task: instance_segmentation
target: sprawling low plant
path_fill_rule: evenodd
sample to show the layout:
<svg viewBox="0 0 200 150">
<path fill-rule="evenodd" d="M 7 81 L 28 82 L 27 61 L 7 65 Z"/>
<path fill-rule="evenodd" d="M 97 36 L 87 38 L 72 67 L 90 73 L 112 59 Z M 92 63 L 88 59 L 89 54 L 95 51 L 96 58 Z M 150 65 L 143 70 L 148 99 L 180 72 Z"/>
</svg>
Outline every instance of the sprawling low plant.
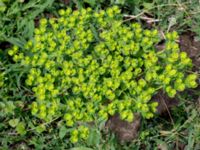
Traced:
<svg viewBox="0 0 200 150">
<path fill-rule="evenodd" d="M 66 10 L 59 10 L 60 18 L 41 19 L 39 27 L 35 29 L 35 36 L 22 48 L 15 46 L 7 52 L 13 57 L 15 62 L 20 64 L 28 71 L 25 83 L 34 92 L 35 98 L 31 105 L 31 114 L 45 121 L 50 121 L 55 117 L 62 116 L 68 127 L 77 127 L 78 129 L 72 131 L 71 141 L 76 142 L 80 139 L 86 139 L 89 133 L 86 122 L 91 122 L 95 120 L 107 120 L 109 115 L 120 114 L 121 119 L 131 122 L 134 120 L 134 113 L 139 113 L 145 118 L 153 118 L 158 103 L 149 101 L 159 90 L 165 91 L 169 97 L 174 97 L 178 91 L 182 91 L 186 88 L 194 88 L 198 85 L 195 81 L 197 77 L 195 74 L 187 74 L 186 71 L 192 67 L 192 62 L 185 52 L 180 52 L 179 47 L 176 41 L 178 38 L 177 32 L 167 33 L 165 47 L 162 51 L 158 51 L 154 46 L 159 43 L 161 39 L 157 30 L 152 30 L 142 29 L 141 25 L 137 23 L 132 23 L 128 24 L 124 22 L 119 8 L 115 6 L 106 10 L 94 11 L 89 8 L 73 11 L 69 8 Z"/>
</svg>

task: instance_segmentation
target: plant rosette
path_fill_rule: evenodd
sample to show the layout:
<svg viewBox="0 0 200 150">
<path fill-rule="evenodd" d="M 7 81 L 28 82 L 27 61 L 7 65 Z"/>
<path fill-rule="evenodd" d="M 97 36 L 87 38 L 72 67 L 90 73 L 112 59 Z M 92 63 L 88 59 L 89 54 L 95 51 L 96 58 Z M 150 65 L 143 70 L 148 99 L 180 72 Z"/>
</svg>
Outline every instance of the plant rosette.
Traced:
<svg viewBox="0 0 200 150">
<path fill-rule="evenodd" d="M 60 18 L 41 19 L 39 27 L 35 29 L 35 33 L 34 38 L 27 42 L 23 49 L 15 46 L 7 52 L 14 60 L 28 70 L 26 81 L 26 85 L 34 91 L 35 99 L 31 105 L 31 114 L 41 119 L 48 121 L 54 117 L 62 115 L 67 127 L 78 127 L 71 134 L 71 141 L 75 143 L 80 139 L 86 139 L 89 131 L 87 127 L 79 126 L 81 124 L 93 121 L 97 118 L 103 120 L 107 120 L 109 115 L 120 114 L 121 119 L 131 122 L 134 120 L 134 113 L 140 113 L 144 118 L 148 119 L 153 117 L 158 104 L 155 102 L 150 102 L 151 98 L 161 89 L 166 92 L 169 97 L 174 97 L 178 91 L 183 91 L 187 88 L 194 88 L 198 85 L 196 84 L 197 74 L 187 74 L 186 71 L 191 69 L 192 62 L 185 52 L 180 52 L 178 44 L 176 42 L 178 35 L 175 31 L 166 34 L 166 41 L 164 50 L 159 51 L 154 47 L 161 39 L 156 29 L 151 30 L 143 29 L 139 23 L 125 23 L 118 7 L 114 6 L 106 10 L 94 11 L 89 8 L 72 11 L 71 8 L 59 11 Z"/>
</svg>

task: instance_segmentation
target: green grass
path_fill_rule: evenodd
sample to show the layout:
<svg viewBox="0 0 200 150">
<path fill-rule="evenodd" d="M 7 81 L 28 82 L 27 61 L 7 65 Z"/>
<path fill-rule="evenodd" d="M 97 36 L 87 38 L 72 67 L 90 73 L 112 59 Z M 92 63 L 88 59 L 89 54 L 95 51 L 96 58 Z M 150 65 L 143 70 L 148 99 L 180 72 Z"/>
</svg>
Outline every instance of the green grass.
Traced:
<svg viewBox="0 0 200 150">
<path fill-rule="evenodd" d="M 56 149 L 69 149 L 73 147 L 79 147 L 75 150 L 86 150 L 108 150 L 130 150 L 145 149 L 150 150 L 159 148 L 163 150 L 168 149 L 178 149 L 178 146 L 184 146 L 186 150 L 196 150 L 200 149 L 200 93 L 198 88 L 192 91 L 182 93 L 176 97 L 180 100 L 180 104 L 170 112 L 173 120 L 169 119 L 169 115 L 164 116 L 158 116 L 150 120 L 142 120 L 142 124 L 140 134 L 138 138 L 128 143 L 120 144 L 114 135 L 102 127 L 94 127 L 94 131 L 89 141 L 81 141 L 73 146 L 68 139 L 68 130 L 66 130 L 67 136 L 61 139 L 62 128 L 56 126 L 55 122 L 63 123 L 58 118 L 48 123 L 41 122 L 41 125 L 47 126 L 45 130 L 40 126 L 35 126 L 35 122 L 40 122 L 37 118 L 31 117 L 27 104 L 30 103 L 33 98 L 31 91 L 23 86 L 23 80 L 24 72 L 23 68 L 14 64 L 8 56 L 6 47 L 12 44 L 23 45 L 28 39 L 32 37 L 36 18 L 46 17 L 50 13 L 56 16 L 56 11 L 60 8 L 65 8 L 70 6 L 65 5 L 59 1 L 49 0 L 30 0 L 24 3 L 14 2 L 3 2 L 7 7 L 5 11 L 0 12 L 0 56 L 1 60 L 0 67 L 0 71 L 5 71 L 5 88 L 0 88 L 0 149 Z M 153 4 L 151 0 L 136 0 L 133 4 L 131 0 L 114 0 L 109 2 L 102 0 L 100 4 L 97 0 L 87 0 L 83 1 L 73 0 L 69 5 L 74 8 L 78 8 L 90 6 L 96 8 L 96 6 L 101 9 L 117 3 L 123 10 L 124 15 L 131 15 L 131 21 L 137 21 L 142 23 L 147 27 L 155 27 L 164 32 L 167 30 L 176 30 L 180 33 L 190 31 L 195 32 L 197 39 L 200 39 L 200 2 L 197 0 L 153 0 Z M 29 124 L 26 127 L 26 135 L 21 135 L 17 134 L 16 130 L 9 125 L 9 121 L 16 118 Z M 150 24 L 147 22 L 154 21 Z"/>
<path fill-rule="evenodd" d="M 77 0 L 73 0 L 73 1 L 78 7 L 79 8 L 84 7 L 89 5 L 91 7 L 104 9 L 104 8 L 109 6 L 116 5 L 120 6 L 122 9 L 124 14 L 131 14 L 133 18 L 133 20 L 141 22 L 147 24 L 145 23 L 150 22 L 151 26 L 155 26 L 160 29 L 164 31 L 173 30 L 177 30 L 180 32 L 184 32 L 188 30 L 190 30 L 194 32 L 199 36 L 200 36 L 200 31 L 198 27 L 200 23 L 200 2 L 197 0 L 133 0 L 112 0 L 108 1 L 104 0 L 82 0 L 84 1 Z"/>
</svg>

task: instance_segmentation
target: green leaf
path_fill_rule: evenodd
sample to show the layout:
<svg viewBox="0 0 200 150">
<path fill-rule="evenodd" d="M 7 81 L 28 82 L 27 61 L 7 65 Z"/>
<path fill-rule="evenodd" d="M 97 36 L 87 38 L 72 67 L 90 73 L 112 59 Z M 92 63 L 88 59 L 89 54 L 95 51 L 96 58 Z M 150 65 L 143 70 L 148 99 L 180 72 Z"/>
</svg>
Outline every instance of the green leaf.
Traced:
<svg viewBox="0 0 200 150">
<path fill-rule="evenodd" d="M 30 17 L 30 18 L 34 18 L 44 11 L 45 8 L 49 7 L 53 4 L 54 0 L 46 0 L 45 3 L 44 3 L 38 7 L 38 8 L 31 12 Z M 33 6 L 34 6 L 34 5 L 33 4 Z"/>
<path fill-rule="evenodd" d="M 119 4 L 124 5 L 125 4 L 125 0 L 116 0 L 115 3 L 115 4 Z"/>
<path fill-rule="evenodd" d="M 85 147 L 75 147 L 73 148 L 69 149 L 71 150 L 93 150 L 93 149 Z"/>
<path fill-rule="evenodd" d="M 93 8 L 96 4 L 96 0 L 84 0 L 84 2 L 85 2 L 92 6 Z"/>
<path fill-rule="evenodd" d="M 0 1 L 0 12 L 4 12 L 6 9 L 6 5 L 4 3 Z"/>
<path fill-rule="evenodd" d="M 95 25 L 90 24 L 91 29 L 95 38 L 95 39 L 99 41 L 100 39 L 98 35 L 98 33 L 95 27 L 93 26 Z"/>
<path fill-rule="evenodd" d="M 67 128 L 64 126 L 62 126 L 59 131 L 59 135 L 60 139 L 63 139 L 67 132 Z"/>
<path fill-rule="evenodd" d="M 13 114 L 14 112 L 14 110 L 16 107 L 13 102 L 14 101 L 8 101 L 6 104 L 5 111 L 6 113 L 10 113 Z"/>
<path fill-rule="evenodd" d="M 195 140 L 194 137 L 194 133 L 192 132 L 195 132 L 191 129 L 189 133 L 188 143 L 187 148 L 187 150 L 193 149 L 194 148 L 194 144 Z"/>
<path fill-rule="evenodd" d="M 154 4 L 153 3 L 149 3 L 145 2 L 146 3 L 143 3 L 144 8 L 150 10 L 148 9 L 152 9 L 154 6 Z"/>
<path fill-rule="evenodd" d="M 41 133 L 46 130 L 45 124 L 44 126 L 43 124 L 36 127 L 36 132 Z"/>
<path fill-rule="evenodd" d="M 16 130 L 20 135 L 25 135 L 26 133 L 25 124 L 22 122 L 21 122 L 17 125 Z"/>
<path fill-rule="evenodd" d="M 12 119 L 9 121 L 9 125 L 14 128 L 15 127 L 18 125 L 19 121 L 19 119 Z"/>
<path fill-rule="evenodd" d="M 83 1 L 75 0 L 72 1 L 76 4 L 76 5 L 78 8 L 79 9 L 83 8 Z"/>
<path fill-rule="evenodd" d="M 168 29 L 169 29 L 177 23 L 177 21 L 176 17 L 170 17 L 169 20 L 169 24 Z"/>
<path fill-rule="evenodd" d="M 23 46 L 26 42 L 25 41 L 18 38 L 12 37 L 5 39 L 12 44 L 15 45 L 16 45 L 22 48 Z"/>
<path fill-rule="evenodd" d="M 28 29 L 27 33 L 28 31 L 27 35 L 30 39 L 33 35 L 34 29 L 34 21 L 33 20 L 29 20 L 27 27 Z"/>
<path fill-rule="evenodd" d="M 101 142 L 100 141 L 101 136 L 100 131 L 96 130 L 91 130 L 87 141 L 88 145 L 95 146 L 93 145 L 97 145 Z"/>
</svg>

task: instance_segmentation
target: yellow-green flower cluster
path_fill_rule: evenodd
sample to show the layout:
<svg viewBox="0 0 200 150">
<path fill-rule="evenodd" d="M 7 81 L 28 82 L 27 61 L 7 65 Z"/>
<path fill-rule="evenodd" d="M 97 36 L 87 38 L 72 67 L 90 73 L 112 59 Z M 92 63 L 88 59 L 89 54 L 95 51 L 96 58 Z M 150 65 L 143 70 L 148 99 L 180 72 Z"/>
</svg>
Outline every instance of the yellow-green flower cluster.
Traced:
<svg viewBox="0 0 200 150">
<path fill-rule="evenodd" d="M 73 144 L 74 143 L 79 142 L 77 141 L 81 139 L 86 140 L 87 139 L 89 134 L 89 130 L 88 127 L 83 126 L 79 126 L 78 129 L 72 130 L 70 140 Z"/>
<path fill-rule="evenodd" d="M 31 87 L 35 95 L 36 99 L 31 106 L 33 115 L 45 120 L 49 120 L 57 116 L 63 115 L 66 125 L 70 127 L 75 127 L 81 123 L 90 122 L 97 118 L 107 120 L 109 115 L 113 115 L 118 112 L 121 118 L 130 122 L 134 120 L 134 112 L 141 113 L 144 118 L 152 118 L 158 104 L 150 101 L 152 97 L 159 89 L 163 89 L 170 97 L 174 97 L 177 91 L 183 91 L 186 87 L 193 88 L 197 86 L 196 81 L 196 75 L 193 74 L 186 76 L 185 72 L 192 64 L 186 53 L 179 51 L 178 44 L 175 42 L 178 37 L 177 32 L 168 33 L 164 51 L 157 51 L 155 45 L 161 40 L 157 30 L 144 30 L 139 23 L 132 23 L 128 25 L 124 23 L 118 7 L 115 6 L 106 10 L 94 11 L 89 8 L 73 11 L 69 8 L 66 10 L 59 10 L 60 18 L 40 19 L 40 27 L 35 29 L 35 38 L 27 42 L 23 50 L 15 46 L 8 52 L 13 58 L 16 63 L 20 63 L 28 70 L 26 82 L 27 86 Z M 71 141 L 75 142 L 80 138 L 87 138 L 88 129 L 81 127 L 71 133 Z"/>
</svg>

